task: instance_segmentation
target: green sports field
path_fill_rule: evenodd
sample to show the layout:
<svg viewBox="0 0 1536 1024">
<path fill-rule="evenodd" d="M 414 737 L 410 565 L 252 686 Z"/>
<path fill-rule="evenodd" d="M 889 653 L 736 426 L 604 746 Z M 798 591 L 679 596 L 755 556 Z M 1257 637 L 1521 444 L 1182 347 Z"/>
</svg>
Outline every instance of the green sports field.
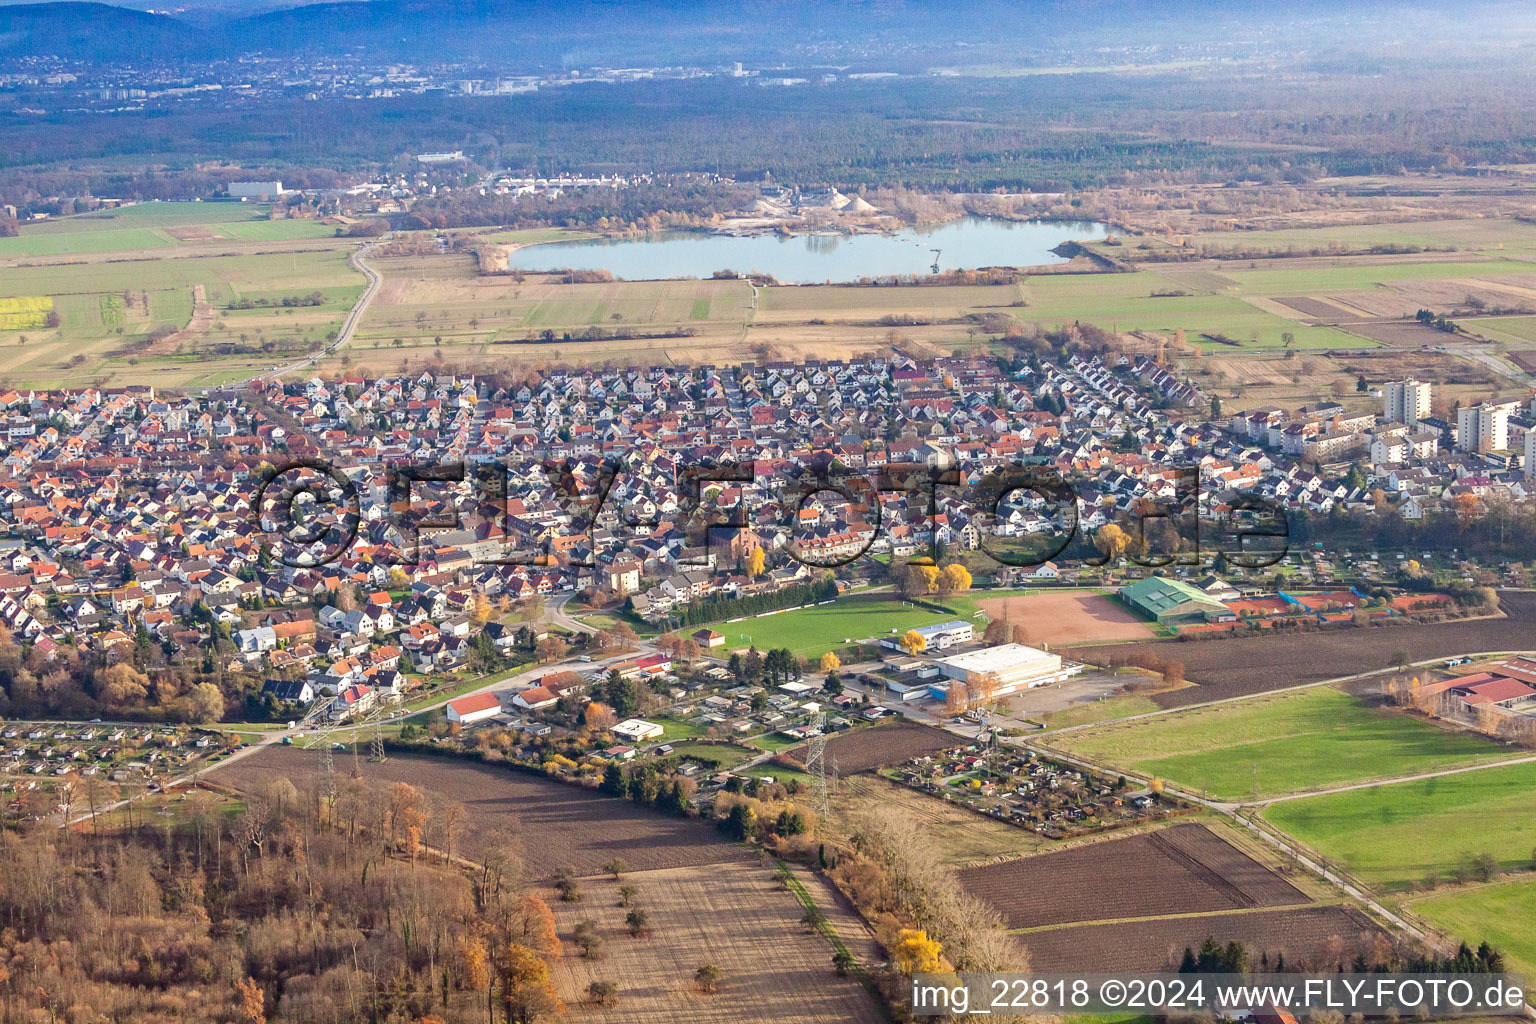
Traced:
<svg viewBox="0 0 1536 1024">
<path fill-rule="evenodd" d="M 1536 880 L 1528 877 L 1520 880 L 1504 882 L 1414 902 L 1411 908 L 1431 923 L 1473 945 L 1485 940 L 1501 949 L 1505 954 L 1511 970 L 1525 973 L 1529 979 L 1536 979 Z"/>
<path fill-rule="evenodd" d="M 945 604 L 953 610 L 953 614 L 941 614 L 903 601 L 897 593 L 883 593 L 847 595 L 830 604 L 726 623 L 714 623 L 709 627 L 725 635 L 727 650 L 754 646 L 760 650 L 787 648 L 797 654 L 814 659 L 829 650 L 843 647 L 845 638 L 856 640 L 877 636 L 888 636 L 893 628 L 899 633 L 909 629 L 957 619 L 982 625 L 984 621 L 973 618 L 976 612 L 975 603 L 966 597 L 951 598 Z"/>
<path fill-rule="evenodd" d="M 1466 856 L 1491 853 L 1507 871 L 1528 867 L 1536 841 L 1536 762 L 1277 803 L 1264 811 L 1265 819 L 1330 858 L 1339 861 L 1367 882 L 1389 889 L 1406 888 L 1433 872 L 1444 878 Z"/>
<path fill-rule="evenodd" d="M 1159 777 L 1220 799 L 1236 800 L 1284 794 L 1372 779 L 1415 773 L 1506 756 L 1504 748 L 1474 735 L 1450 732 L 1393 711 L 1369 708 L 1356 698 L 1327 686 L 1257 698 L 1116 725 L 1112 724 L 1062 735 L 1061 746 L 1075 753 Z"/>
</svg>

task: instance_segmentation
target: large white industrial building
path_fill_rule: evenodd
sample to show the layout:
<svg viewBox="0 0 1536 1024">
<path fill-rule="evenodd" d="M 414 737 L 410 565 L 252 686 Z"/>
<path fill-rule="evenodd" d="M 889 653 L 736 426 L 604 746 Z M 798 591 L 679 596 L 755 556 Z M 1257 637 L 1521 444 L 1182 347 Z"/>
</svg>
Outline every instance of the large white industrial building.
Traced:
<svg viewBox="0 0 1536 1024">
<path fill-rule="evenodd" d="M 960 654 L 936 660 L 944 678 L 955 680 L 970 687 L 982 676 L 990 675 L 995 678 L 994 696 L 1003 696 L 1017 691 L 1060 681 L 1075 673 L 1077 667 L 1065 668 L 1059 655 L 1016 643 L 1011 643 Z"/>
</svg>

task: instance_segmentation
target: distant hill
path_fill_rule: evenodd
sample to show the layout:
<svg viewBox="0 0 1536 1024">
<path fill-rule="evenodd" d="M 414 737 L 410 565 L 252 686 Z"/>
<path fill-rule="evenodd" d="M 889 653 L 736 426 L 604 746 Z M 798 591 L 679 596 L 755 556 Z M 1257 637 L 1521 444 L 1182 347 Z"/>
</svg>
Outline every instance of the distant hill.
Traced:
<svg viewBox="0 0 1536 1024">
<path fill-rule="evenodd" d="M 1275 5 L 1255 0 L 974 0 L 961 4 L 940 0 L 563 0 L 350 0 L 244 14 L 270 1 L 208 0 L 211 5 L 184 16 L 156 15 L 108 4 L 65 2 L 0 6 L 0 57 L 48 54 L 90 61 L 253 52 L 290 53 L 360 49 L 377 59 L 407 61 L 479 59 L 520 68 L 693 64 L 739 60 L 831 69 L 863 64 L 887 66 L 945 55 L 947 59 L 1017 62 L 1025 52 L 1058 59 L 1069 49 L 1089 56 L 1103 47 L 1111 64 L 1131 53 L 1155 56 L 1157 45 L 1269 39 L 1289 48 L 1363 45 L 1372 36 L 1424 35 L 1423 23 L 1467 26 L 1465 8 L 1456 20 L 1450 2 L 1381 0 L 1343 5 L 1307 0 Z"/>
<path fill-rule="evenodd" d="M 180 53 L 195 44 L 198 34 L 192 26 L 174 18 L 98 3 L 66 2 L 0 7 L 0 57 L 46 55 L 96 62 L 148 59 L 158 54 Z"/>
</svg>

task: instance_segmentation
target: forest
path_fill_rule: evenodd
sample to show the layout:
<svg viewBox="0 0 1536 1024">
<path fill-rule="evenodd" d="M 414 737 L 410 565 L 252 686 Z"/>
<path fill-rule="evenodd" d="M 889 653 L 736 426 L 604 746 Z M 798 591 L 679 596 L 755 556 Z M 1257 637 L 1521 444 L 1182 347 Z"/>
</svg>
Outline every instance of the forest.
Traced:
<svg viewBox="0 0 1536 1024">
<path fill-rule="evenodd" d="M 1242 180 L 1305 182 L 1321 176 L 1441 170 L 1459 174 L 1478 164 L 1518 162 L 1536 157 L 1536 113 L 1525 100 L 1536 84 L 1527 62 L 1494 56 L 1473 65 L 1447 58 L 1389 64 L 1296 66 L 1267 75 L 1218 65 L 1196 70 L 1001 77 L 912 77 L 779 89 L 749 88 L 718 78 L 616 84 L 505 97 L 406 96 L 372 100 L 271 98 L 237 104 L 185 103 L 103 115 L 90 112 L 21 112 L 44 97 L 21 90 L 0 94 L 0 198 L 19 207 L 41 196 L 91 193 L 136 198 L 213 195 L 223 179 L 199 164 L 210 159 L 278 175 L 293 187 L 416 168 L 411 153 L 460 148 L 476 168 L 532 174 L 563 172 L 727 175 L 738 180 L 973 191 L 1057 191 L 1113 184 Z"/>
<path fill-rule="evenodd" d="M 504 1019 L 530 1022 L 555 1018 L 563 1009 L 548 978 L 547 960 L 561 950 L 551 911 L 532 891 L 514 844 L 504 844 L 478 864 L 444 862 L 466 813 L 462 806 L 438 806 L 406 782 L 387 787 L 340 776 L 334 801 L 282 779 L 235 803 L 202 789 L 178 795 L 163 828 L 128 819 L 110 826 L 95 815 L 78 831 L 39 824 L 28 834 L 0 831 L 0 1022 L 197 1020 L 239 1024 L 291 1021 L 307 1024 L 390 1021 L 438 1024 Z"/>
</svg>

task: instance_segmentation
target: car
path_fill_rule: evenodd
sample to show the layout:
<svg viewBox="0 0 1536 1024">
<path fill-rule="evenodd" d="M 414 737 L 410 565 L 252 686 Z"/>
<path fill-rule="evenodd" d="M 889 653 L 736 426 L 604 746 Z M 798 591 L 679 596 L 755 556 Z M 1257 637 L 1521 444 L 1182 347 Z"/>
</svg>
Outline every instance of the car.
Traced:
<svg viewBox="0 0 1536 1024">
<path fill-rule="evenodd" d="M 590 663 L 594 659 L 589 655 L 584 654 L 579 656 L 577 660 L 584 663 Z"/>
</svg>

